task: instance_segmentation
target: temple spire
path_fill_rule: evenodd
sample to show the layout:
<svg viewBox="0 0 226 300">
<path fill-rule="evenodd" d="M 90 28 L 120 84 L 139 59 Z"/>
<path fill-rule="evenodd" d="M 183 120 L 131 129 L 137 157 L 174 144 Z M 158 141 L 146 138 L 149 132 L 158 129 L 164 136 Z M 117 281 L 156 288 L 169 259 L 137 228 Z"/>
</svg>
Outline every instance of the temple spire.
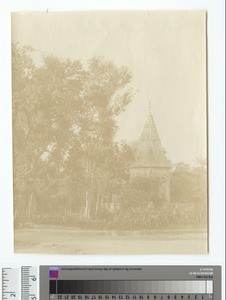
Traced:
<svg viewBox="0 0 226 300">
<path fill-rule="evenodd" d="M 159 135 L 157 131 L 153 116 L 152 117 L 151 101 L 149 101 L 148 110 L 148 114 L 147 119 L 145 124 L 140 138 L 136 148 L 135 161 L 136 159 L 136 165 L 149 166 L 159 166 L 163 167 L 168 165 L 168 161 L 165 155 L 165 153 L 160 140 Z"/>
</svg>

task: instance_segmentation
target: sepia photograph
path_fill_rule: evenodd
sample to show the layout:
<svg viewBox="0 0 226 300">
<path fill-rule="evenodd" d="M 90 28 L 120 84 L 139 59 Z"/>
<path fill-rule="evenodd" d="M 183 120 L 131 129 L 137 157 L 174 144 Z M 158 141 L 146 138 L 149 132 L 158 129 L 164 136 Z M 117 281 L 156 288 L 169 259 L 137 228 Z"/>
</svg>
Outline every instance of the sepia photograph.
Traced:
<svg viewBox="0 0 226 300">
<path fill-rule="evenodd" d="M 67 254 L 204 254 L 208 253 L 207 97 L 206 11 L 86 11 L 82 12 L 54 12 L 12 12 L 12 107 L 13 129 L 13 184 L 14 218 L 14 252 L 19 253 Z"/>
</svg>

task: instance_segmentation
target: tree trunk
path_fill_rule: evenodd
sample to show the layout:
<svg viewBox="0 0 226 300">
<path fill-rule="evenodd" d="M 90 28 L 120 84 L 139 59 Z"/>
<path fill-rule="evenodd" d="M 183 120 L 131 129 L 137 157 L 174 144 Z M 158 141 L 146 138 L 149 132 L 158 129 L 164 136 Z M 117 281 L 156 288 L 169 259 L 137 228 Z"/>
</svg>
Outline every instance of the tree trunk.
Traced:
<svg viewBox="0 0 226 300">
<path fill-rule="evenodd" d="M 100 177 L 97 181 L 97 195 L 96 200 L 95 211 L 95 215 L 96 215 L 100 212 L 101 208 L 101 204 L 102 192 L 101 182 Z"/>
<path fill-rule="evenodd" d="M 27 215 L 28 222 L 32 222 L 32 216 L 33 202 L 33 193 L 31 193 L 31 194 L 27 196 L 29 197 L 28 204 L 28 217 Z"/>
<path fill-rule="evenodd" d="M 89 188 L 86 193 L 85 205 L 84 214 L 85 218 L 90 219 L 91 217 L 92 206 L 94 197 L 94 177 L 95 163 L 95 161 L 90 169 L 90 173 L 89 171 L 88 177 L 90 182 Z"/>
</svg>

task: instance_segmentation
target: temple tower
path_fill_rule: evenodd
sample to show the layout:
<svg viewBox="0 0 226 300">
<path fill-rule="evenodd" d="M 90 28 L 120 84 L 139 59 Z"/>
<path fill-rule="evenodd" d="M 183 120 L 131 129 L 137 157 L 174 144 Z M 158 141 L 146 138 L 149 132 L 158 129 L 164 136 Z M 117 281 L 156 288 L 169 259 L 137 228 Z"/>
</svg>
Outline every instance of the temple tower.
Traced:
<svg viewBox="0 0 226 300">
<path fill-rule="evenodd" d="M 130 182 L 137 178 L 151 178 L 160 182 L 159 193 L 165 204 L 170 203 L 170 161 L 166 157 L 166 155 L 161 143 L 155 124 L 151 110 L 151 106 L 149 106 L 149 110 L 146 122 L 144 126 L 143 131 L 140 138 L 136 143 L 135 148 L 135 160 L 133 164 L 130 168 Z"/>
</svg>

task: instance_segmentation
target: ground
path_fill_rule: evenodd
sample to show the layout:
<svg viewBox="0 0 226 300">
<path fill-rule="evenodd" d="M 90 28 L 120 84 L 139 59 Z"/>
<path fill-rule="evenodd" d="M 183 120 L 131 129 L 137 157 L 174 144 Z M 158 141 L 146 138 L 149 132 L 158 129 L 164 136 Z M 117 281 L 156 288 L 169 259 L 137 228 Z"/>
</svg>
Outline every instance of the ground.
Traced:
<svg viewBox="0 0 226 300">
<path fill-rule="evenodd" d="M 141 231 L 121 231 L 87 230 L 80 230 L 60 228 L 49 228 L 37 227 L 30 229 L 19 229 L 15 230 L 15 238 L 14 249 L 16 253 L 24 253 L 69 254 L 200 254 L 207 253 L 207 230 L 182 230 Z"/>
</svg>

